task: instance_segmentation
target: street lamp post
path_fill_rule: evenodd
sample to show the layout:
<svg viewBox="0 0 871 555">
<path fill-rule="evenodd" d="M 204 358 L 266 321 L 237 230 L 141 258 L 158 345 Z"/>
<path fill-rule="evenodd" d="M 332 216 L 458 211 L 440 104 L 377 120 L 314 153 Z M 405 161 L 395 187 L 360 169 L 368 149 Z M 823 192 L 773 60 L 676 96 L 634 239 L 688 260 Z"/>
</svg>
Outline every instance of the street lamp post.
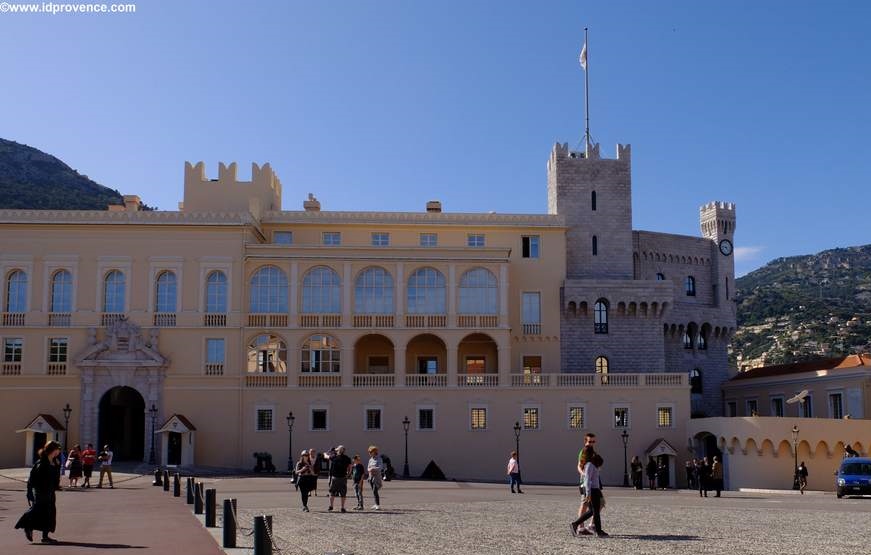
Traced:
<svg viewBox="0 0 871 555">
<path fill-rule="evenodd" d="M 628 462 L 627 452 L 629 436 L 628 430 L 624 429 L 620 437 L 621 437 L 623 443 L 624 451 L 624 468 L 623 487 L 629 487 Z"/>
<path fill-rule="evenodd" d="M 69 422 L 72 410 L 68 402 L 62 410 L 64 415 L 65 423 L 65 443 L 68 444 L 69 442 Z M 67 445 L 63 446 L 66 450 Z"/>
<path fill-rule="evenodd" d="M 289 435 L 288 460 L 288 472 L 292 474 L 294 470 L 292 452 L 293 454 L 292 441 L 292 435 L 295 418 L 291 410 L 286 418 L 287 422 Z"/>
<path fill-rule="evenodd" d="M 409 417 L 405 416 L 402 422 L 405 438 L 405 457 L 403 471 L 403 477 L 407 479 L 410 475 L 410 472 L 408 458 L 408 434 L 410 426 L 410 422 Z"/>
<path fill-rule="evenodd" d="M 150 415 L 152 427 L 151 440 L 150 452 L 149 457 L 149 464 L 152 465 L 156 464 L 155 446 L 156 421 L 158 410 L 155 404 L 152 404 L 152 406 L 148 411 Z"/>
<path fill-rule="evenodd" d="M 798 443 L 799 429 L 797 425 L 794 425 L 792 429 L 792 436 L 794 456 L 794 475 L 793 490 L 797 490 L 800 489 L 798 469 L 798 464 L 797 447 Z"/>
<path fill-rule="evenodd" d="M 515 443 L 516 445 L 515 450 L 517 454 L 517 459 L 519 462 L 519 454 L 520 450 L 519 447 L 519 443 L 521 428 L 519 422 L 515 422 L 513 429 L 515 437 Z"/>
</svg>

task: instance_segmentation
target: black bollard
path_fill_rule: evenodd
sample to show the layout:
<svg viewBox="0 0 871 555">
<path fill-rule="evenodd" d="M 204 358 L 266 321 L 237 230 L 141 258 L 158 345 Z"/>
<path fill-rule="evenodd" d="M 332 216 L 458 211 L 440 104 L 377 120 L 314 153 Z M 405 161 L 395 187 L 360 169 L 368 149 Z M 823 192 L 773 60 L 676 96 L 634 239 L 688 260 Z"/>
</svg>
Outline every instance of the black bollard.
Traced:
<svg viewBox="0 0 871 555">
<path fill-rule="evenodd" d="M 152 485 L 155 486 L 162 486 L 162 474 L 159 468 L 154 470 L 154 479 Z"/>
<path fill-rule="evenodd" d="M 169 481 L 169 475 L 168 470 L 164 470 L 163 473 L 163 490 L 165 491 L 169 491 L 170 484 Z"/>
<path fill-rule="evenodd" d="M 202 482 L 195 482 L 194 501 L 194 513 L 199 515 L 204 513 L 203 485 Z"/>
<path fill-rule="evenodd" d="M 267 525 L 271 531 L 272 523 L 272 515 L 265 516 L 256 516 L 254 522 L 254 555 L 272 555 L 272 544 L 267 529 Z"/>
<path fill-rule="evenodd" d="M 212 527 L 216 527 L 216 489 L 207 489 L 205 492 L 205 526 L 210 528 Z"/>
<path fill-rule="evenodd" d="M 186 480 L 186 504 L 190 505 L 194 504 L 194 478 L 189 476 Z"/>
<path fill-rule="evenodd" d="M 173 497 L 180 497 L 180 491 L 181 487 L 180 482 L 180 475 L 176 472 L 173 477 Z"/>
<path fill-rule="evenodd" d="M 223 506 L 223 548 L 236 548 L 237 533 L 236 514 L 237 500 L 233 498 L 231 499 L 225 499 Z"/>
</svg>

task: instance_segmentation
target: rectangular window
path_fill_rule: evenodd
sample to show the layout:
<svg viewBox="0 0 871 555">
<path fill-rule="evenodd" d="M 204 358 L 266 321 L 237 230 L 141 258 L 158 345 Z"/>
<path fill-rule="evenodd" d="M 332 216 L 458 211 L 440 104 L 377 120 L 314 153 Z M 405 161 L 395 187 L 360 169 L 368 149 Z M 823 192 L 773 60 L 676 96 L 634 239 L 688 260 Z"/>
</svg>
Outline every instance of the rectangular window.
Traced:
<svg viewBox="0 0 871 555">
<path fill-rule="evenodd" d="M 737 403 L 734 401 L 731 401 L 727 402 L 727 416 L 732 417 L 736 417 L 737 415 Z"/>
<path fill-rule="evenodd" d="M 539 258 L 539 247 L 540 237 L 536 235 L 534 236 L 522 236 L 522 258 Z"/>
<path fill-rule="evenodd" d="M 541 324 L 540 293 L 536 292 L 524 292 L 522 295 L 522 324 Z"/>
<path fill-rule="evenodd" d="M 746 412 L 747 416 L 758 416 L 758 405 L 757 400 L 753 399 L 754 400 L 746 400 Z"/>
<path fill-rule="evenodd" d="M 775 397 L 771 399 L 771 416 L 776 417 L 784 417 L 784 399 L 781 397 Z"/>
<path fill-rule="evenodd" d="M 322 235 L 323 245 L 330 246 L 336 246 L 341 245 L 341 232 L 323 232 Z"/>
<path fill-rule="evenodd" d="M 662 428 L 671 428 L 673 424 L 673 411 L 672 407 L 657 407 L 657 427 Z"/>
<path fill-rule="evenodd" d="M 522 356 L 522 366 L 524 375 L 537 374 L 541 374 L 542 368 L 542 356 L 532 355 L 534 356 Z"/>
<path fill-rule="evenodd" d="M 487 408 L 472 408 L 470 415 L 470 426 L 472 430 L 485 430 L 487 427 Z"/>
<path fill-rule="evenodd" d="M 434 430 L 434 409 L 428 408 L 426 409 L 418 409 L 418 430 Z"/>
<path fill-rule="evenodd" d="M 614 407 L 614 428 L 628 428 L 630 423 L 629 414 L 629 407 Z"/>
<path fill-rule="evenodd" d="M 274 231 L 273 234 L 273 244 L 289 245 L 293 245 L 293 233 L 290 231 Z"/>
<path fill-rule="evenodd" d="M 829 402 L 830 414 L 831 418 L 836 419 L 842 419 L 844 415 L 843 411 L 842 398 L 842 393 L 830 393 L 829 396 Z"/>
<path fill-rule="evenodd" d="M 579 430 L 585 428 L 585 410 L 583 406 L 571 406 L 568 410 L 568 418 L 569 428 L 573 430 Z"/>
<path fill-rule="evenodd" d="M 813 418 L 813 400 L 811 395 L 808 395 L 803 401 L 799 403 L 799 416 L 806 418 Z"/>
<path fill-rule="evenodd" d="M 225 361 L 225 340 L 222 338 L 210 338 L 206 340 L 206 352 L 207 358 L 206 360 L 207 364 L 223 364 Z"/>
<path fill-rule="evenodd" d="M 468 374 L 481 374 L 485 373 L 486 369 L 486 362 L 484 357 L 476 356 L 467 356 L 465 362 L 466 363 L 465 372 Z"/>
<path fill-rule="evenodd" d="M 23 342 L 23 338 L 6 338 L 4 341 L 4 362 L 22 362 Z"/>
<path fill-rule="evenodd" d="M 380 408 L 367 408 L 366 411 L 366 420 L 365 429 L 368 431 L 381 431 L 381 420 L 382 412 Z"/>
<path fill-rule="evenodd" d="M 389 233 L 383 232 L 376 232 L 371 234 L 371 240 L 372 246 L 389 246 Z"/>
<path fill-rule="evenodd" d="M 418 374 L 438 374 L 438 361 L 437 357 L 418 357 Z"/>
<path fill-rule="evenodd" d="M 256 414 L 256 431 L 261 432 L 269 432 L 273 431 L 273 409 L 269 408 L 269 409 L 258 408 Z"/>
<path fill-rule="evenodd" d="M 68 338 L 49 338 L 49 356 L 48 363 L 63 363 L 67 362 L 68 350 Z"/>
<path fill-rule="evenodd" d="M 311 430 L 316 431 L 324 431 L 328 430 L 328 413 L 327 409 L 311 409 Z"/>
<path fill-rule="evenodd" d="M 419 237 L 421 242 L 419 243 L 421 247 L 436 247 L 438 244 L 438 237 L 436 233 L 421 233 Z"/>
<path fill-rule="evenodd" d="M 528 430 L 535 430 L 539 429 L 539 409 L 535 407 L 527 407 L 523 409 L 523 429 Z"/>
<path fill-rule="evenodd" d="M 485 247 L 485 238 L 484 234 L 467 234 L 467 247 Z"/>
</svg>

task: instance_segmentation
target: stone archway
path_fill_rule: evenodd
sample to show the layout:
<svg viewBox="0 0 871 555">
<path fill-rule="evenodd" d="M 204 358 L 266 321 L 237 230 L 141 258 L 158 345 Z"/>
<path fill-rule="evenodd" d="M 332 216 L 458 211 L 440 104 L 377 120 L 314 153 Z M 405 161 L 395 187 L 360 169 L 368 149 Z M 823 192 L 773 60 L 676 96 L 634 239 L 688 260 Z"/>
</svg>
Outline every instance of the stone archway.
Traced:
<svg viewBox="0 0 871 555">
<path fill-rule="evenodd" d="M 144 397 L 136 390 L 127 386 L 115 386 L 103 394 L 98 405 L 98 445 L 110 445 L 116 460 L 144 460 L 145 454 L 146 420 L 146 407 Z"/>
</svg>

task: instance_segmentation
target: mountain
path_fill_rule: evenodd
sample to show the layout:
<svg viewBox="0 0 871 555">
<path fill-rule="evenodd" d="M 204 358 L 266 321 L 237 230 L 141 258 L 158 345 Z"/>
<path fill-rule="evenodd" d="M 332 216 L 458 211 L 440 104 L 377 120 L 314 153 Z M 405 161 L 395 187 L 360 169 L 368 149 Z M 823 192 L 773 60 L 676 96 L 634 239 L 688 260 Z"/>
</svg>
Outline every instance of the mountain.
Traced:
<svg viewBox="0 0 871 555">
<path fill-rule="evenodd" d="M 74 170 L 57 158 L 32 147 L 0 138 L 0 209 L 100 210 L 105 210 L 108 204 L 123 204 L 122 195 L 117 191 L 100 185 Z"/>
<path fill-rule="evenodd" d="M 871 245 L 828 250 L 812 255 L 779 258 L 736 280 L 738 329 L 732 345 L 732 358 L 741 369 L 764 365 L 806 361 L 815 358 L 871 351 Z"/>
</svg>

